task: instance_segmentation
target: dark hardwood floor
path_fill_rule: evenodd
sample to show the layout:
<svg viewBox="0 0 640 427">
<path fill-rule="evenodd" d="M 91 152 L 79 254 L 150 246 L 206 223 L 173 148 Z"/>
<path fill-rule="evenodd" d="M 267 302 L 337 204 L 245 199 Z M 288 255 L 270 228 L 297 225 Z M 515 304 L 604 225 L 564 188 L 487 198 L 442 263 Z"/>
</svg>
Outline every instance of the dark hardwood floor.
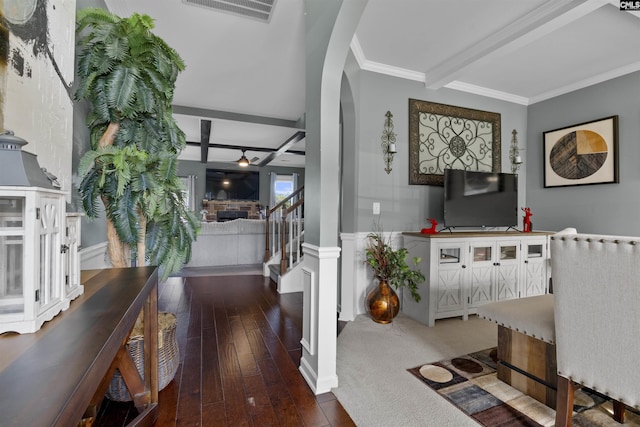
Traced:
<svg viewBox="0 0 640 427">
<path fill-rule="evenodd" d="M 301 357 L 302 293 L 278 294 L 273 283 L 266 277 L 248 275 L 229 275 L 180 278 L 171 278 L 159 286 L 159 310 L 176 313 L 178 319 L 177 334 L 181 362 L 174 379 L 159 395 L 160 414 L 156 426 L 352 426 L 353 422 L 331 392 L 315 396 L 297 369 Z M 134 418 L 137 412 L 131 403 L 114 402 L 104 399 L 94 426 L 122 426 Z"/>
</svg>

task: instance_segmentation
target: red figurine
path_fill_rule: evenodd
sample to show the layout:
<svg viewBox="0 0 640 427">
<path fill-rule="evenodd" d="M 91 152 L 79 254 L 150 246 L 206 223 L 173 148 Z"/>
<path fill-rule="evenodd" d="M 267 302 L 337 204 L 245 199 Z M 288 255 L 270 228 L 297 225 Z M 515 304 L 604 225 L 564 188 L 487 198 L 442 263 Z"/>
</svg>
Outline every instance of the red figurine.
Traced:
<svg viewBox="0 0 640 427">
<path fill-rule="evenodd" d="M 438 224 L 436 220 L 432 218 L 427 218 L 428 222 L 429 220 L 431 224 L 430 228 L 422 228 L 421 231 L 422 234 L 435 234 L 439 232 L 436 229 L 437 224 Z"/>
<path fill-rule="evenodd" d="M 531 218 L 532 214 L 530 208 L 526 207 L 521 209 L 525 212 L 525 216 L 523 218 L 523 232 L 530 232 L 532 231 L 532 227 Z"/>
</svg>

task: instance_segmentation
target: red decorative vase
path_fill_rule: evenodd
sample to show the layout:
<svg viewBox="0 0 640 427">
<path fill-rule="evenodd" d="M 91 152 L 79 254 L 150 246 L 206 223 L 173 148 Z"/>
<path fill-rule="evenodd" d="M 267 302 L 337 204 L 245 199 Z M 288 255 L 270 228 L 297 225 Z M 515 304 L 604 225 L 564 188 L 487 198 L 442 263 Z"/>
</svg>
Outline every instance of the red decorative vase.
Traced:
<svg viewBox="0 0 640 427">
<path fill-rule="evenodd" d="M 380 280 L 379 285 L 372 290 L 366 297 L 366 308 L 373 321 L 378 323 L 385 324 L 392 322 L 399 312 L 399 299 L 396 293 L 386 281 Z"/>
</svg>

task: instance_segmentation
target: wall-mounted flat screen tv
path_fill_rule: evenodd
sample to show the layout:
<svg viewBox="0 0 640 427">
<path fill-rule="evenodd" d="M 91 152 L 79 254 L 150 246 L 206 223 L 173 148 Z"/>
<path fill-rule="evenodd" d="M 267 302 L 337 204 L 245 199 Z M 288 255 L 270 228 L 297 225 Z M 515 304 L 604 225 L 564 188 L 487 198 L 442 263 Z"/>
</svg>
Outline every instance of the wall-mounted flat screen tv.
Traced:
<svg viewBox="0 0 640 427">
<path fill-rule="evenodd" d="M 444 173 L 444 227 L 515 227 L 518 222 L 518 183 L 516 174 L 472 171 L 450 169 L 446 169 Z"/>
<path fill-rule="evenodd" d="M 205 197 L 210 200 L 249 200 L 256 201 L 260 199 L 259 190 L 259 185 L 260 179 L 259 172 L 255 171 L 239 171 L 216 169 L 206 169 L 206 180 Z"/>
</svg>

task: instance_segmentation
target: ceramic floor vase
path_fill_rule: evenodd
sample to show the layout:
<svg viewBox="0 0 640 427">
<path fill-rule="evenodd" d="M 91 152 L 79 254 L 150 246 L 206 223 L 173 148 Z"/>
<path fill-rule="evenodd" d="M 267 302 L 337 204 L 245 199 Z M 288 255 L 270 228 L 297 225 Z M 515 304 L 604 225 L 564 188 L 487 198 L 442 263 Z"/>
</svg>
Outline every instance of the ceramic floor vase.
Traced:
<svg viewBox="0 0 640 427">
<path fill-rule="evenodd" d="M 399 299 L 397 294 L 387 282 L 388 281 L 381 280 L 378 286 L 373 289 L 367 296 L 366 301 L 366 309 L 373 320 L 378 323 L 386 324 L 392 322 L 399 312 Z"/>
</svg>

